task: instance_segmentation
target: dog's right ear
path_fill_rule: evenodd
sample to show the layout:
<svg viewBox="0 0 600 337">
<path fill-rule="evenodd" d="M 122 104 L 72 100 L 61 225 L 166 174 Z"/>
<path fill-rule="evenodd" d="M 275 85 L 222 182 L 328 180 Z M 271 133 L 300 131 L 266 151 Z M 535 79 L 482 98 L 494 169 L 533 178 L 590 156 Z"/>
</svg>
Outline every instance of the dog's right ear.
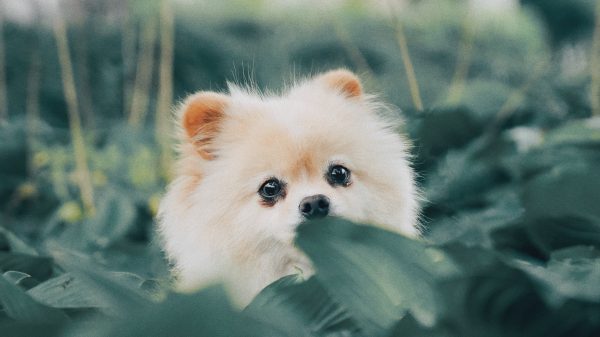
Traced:
<svg viewBox="0 0 600 337">
<path fill-rule="evenodd" d="M 229 103 L 229 97 L 223 94 L 212 92 L 203 91 L 192 95 L 187 98 L 183 105 L 180 123 L 189 141 L 195 145 L 199 155 L 206 160 L 210 160 L 214 159 L 213 139 L 218 133 L 220 129 L 222 121 L 225 115 L 225 110 Z"/>
</svg>

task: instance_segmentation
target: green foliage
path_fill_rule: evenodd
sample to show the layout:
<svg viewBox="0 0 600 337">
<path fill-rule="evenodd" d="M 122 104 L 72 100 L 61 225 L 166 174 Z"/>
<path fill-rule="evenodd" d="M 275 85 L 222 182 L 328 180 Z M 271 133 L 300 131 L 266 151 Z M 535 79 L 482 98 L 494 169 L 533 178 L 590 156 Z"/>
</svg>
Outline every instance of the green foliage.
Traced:
<svg viewBox="0 0 600 337">
<path fill-rule="evenodd" d="M 501 336 L 596 336 L 600 334 L 600 209 L 597 204 L 600 187 L 600 119 L 589 117 L 588 80 L 563 75 L 550 46 L 574 35 L 550 23 L 553 40 L 547 43 L 543 26 L 530 12 L 519 11 L 471 18 L 461 1 L 421 1 L 401 15 L 426 111 L 413 111 L 392 25 L 379 16 L 364 14 L 358 3 L 350 4 L 340 16 L 278 14 L 268 18 L 243 14 L 257 4 L 242 0 L 237 12 L 199 14 L 191 10 L 178 13 L 175 37 L 174 90 L 178 98 L 196 89 L 224 89 L 226 79 L 273 88 L 283 87 L 281 80 L 288 72 L 301 75 L 343 65 L 363 74 L 368 88 L 382 93 L 386 99 L 404 108 L 405 130 L 414 141 L 414 160 L 425 200 L 423 216 L 426 233 L 417 241 L 373 227 L 333 218 L 301 225 L 296 244 L 311 258 L 318 272 L 306 281 L 293 274 L 270 285 L 244 310 L 233 307 L 218 284 L 192 295 L 173 292 L 163 255 L 155 243 L 153 217 L 166 180 L 159 168 L 160 154 L 149 123 L 137 129 L 124 124 L 123 61 L 118 47 L 122 33 L 95 19 L 88 27 L 71 27 L 74 47 L 81 43 L 77 36 L 92 37 L 80 45 L 89 68 L 90 97 L 96 114 L 84 124 L 91 177 L 95 192 L 96 214 L 84 213 L 75 182 L 75 164 L 69 140 L 55 47 L 48 32 L 10 24 L 6 28 L 10 122 L 0 128 L 0 336 L 366 336 L 370 337 L 415 336 L 474 337 Z M 40 119 L 33 129 L 24 122 L 27 76 L 32 45 L 44 55 L 40 86 Z M 565 7 L 584 16 L 581 7 L 590 5 L 583 0 L 570 7 L 566 2 L 522 1 L 547 11 L 544 21 L 553 22 Z M 139 21 L 156 14 L 159 2 L 128 1 L 128 7 Z M 454 78 L 462 43 L 472 43 L 465 78 Z M 463 88 L 457 100 L 447 104 L 450 84 Z M 83 60 L 75 57 L 76 75 Z"/>
</svg>

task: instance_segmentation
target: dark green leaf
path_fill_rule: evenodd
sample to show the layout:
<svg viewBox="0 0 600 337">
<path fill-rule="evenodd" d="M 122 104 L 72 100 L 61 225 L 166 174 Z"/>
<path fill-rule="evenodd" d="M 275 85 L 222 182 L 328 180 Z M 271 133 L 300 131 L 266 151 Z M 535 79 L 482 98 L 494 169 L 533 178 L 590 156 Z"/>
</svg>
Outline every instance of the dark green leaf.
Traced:
<svg viewBox="0 0 600 337">
<path fill-rule="evenodd" d="M 336 303 L 315 277 L 300 283 L 296 276 L 292 275 L 279 280 L 263 290 L 244 311 L 259 321 L 272 324 L 292 336 L 325 336 L 329 337 L 356 336 L 363 336 L 357 323 L 340 304 Z"/>
<path fill-rule="evenodd" d="M 66 315 L 58 309 L 51 308 L 37 302 L 28 295 L 21 289 L 3 277 L 0 277 L 0 302 L 4 311 L 11 318 L 18 321 L 37 323 L 55 323 L 66 319 Z"/>
<path fill-rule="evenodd" d="M 587 218 L 600 222 L 600 208 L 597 201 L 598 193 L 600 189 L 600 163 L 582 161 L 565 163 L 539 175 L 525 184 L 523 192 L 523 202 L 528 218 L 572 216 Z"/>
<path fill-rule="evenodd" d="M 53 263 L 51 258 L 15 253 L 0 252 L 0 271 L 19 271 L 28 274 L 38 280 L 47 280 L 52 274 Z"/>
<path fill-rule="evenodd" d="M 576 247 L 562 250 L 552 254 L 549 261 L 546 266 L 538 266 L 530 264 L 520 264 L 521 268 L 529 274 L 540 284 L 545 296 L 549 303 L 555 306 L 559 306 L 569 299 L 575 299 L 595 303 L 600 303 L 600 252 L 592 247 Z"/>
<path fill-rule="evenodd" d="M 213 287 L 193 295 L 171 294 L 165 302 L 159 304 L 141 305 L 130 311 L 122 318 L 110 321 L 100 320 L 81 324 L 69 331 L 66 335 L 76 337 L 82 336 L 91 337 L 99 336 L 123 337 L 128 336 L 161 337 L 165 336 L 176 337 L 202 336 L 221 337 L 250 337 L 285 336 L 296 337 L 283 331 L 277 331 L 268 325 L 257 321 L 233 309 L 229 302 L 222 288 Z"/>
<path fill-rule="evenodd" d="M 39 302 L 55 308 L 106 308 L 110 304 L 103 298 L 102 293 L 97 291 L 94 287 L 84 282 L 70 273 L 66 273 L 46 281 L 27 291 L 29 295 Z"/>
<path fill-rule="evenodd" d="M 297 243 L 309 255 L 317 270 L 317 278 L 336 301 L 343 305 L 364 331 L 366 335 L 380 335 L 408 311 L 424 325 L 433 325 L 438 318 L 440 311 L 436 281 L 455 273 L 455 267 L 446 257 L 444 253 L 429 247 L 422 242 L 412 240 L 384 230 L 369 226 L 358 226 L 344 220 L 333 218 L 304 224 L 299 228 Z"/>
</svg>

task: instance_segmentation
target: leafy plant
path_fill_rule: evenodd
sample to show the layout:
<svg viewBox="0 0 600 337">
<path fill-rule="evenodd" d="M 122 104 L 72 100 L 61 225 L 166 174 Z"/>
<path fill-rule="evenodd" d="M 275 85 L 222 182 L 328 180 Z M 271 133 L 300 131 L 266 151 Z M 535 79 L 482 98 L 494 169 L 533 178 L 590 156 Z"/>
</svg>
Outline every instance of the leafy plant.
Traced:
<svg viewBox="0 0 600 337">
<path fill-rule="evenodd" d="M 301 17 L 283 12 L 268 18 L 240 13 L 259 5 L 246 1 L 241 8 L 200 16 L 194 10 L 176 12 L 173 36 L 173 91 L 175 99 L 200 88 L 223 89 L 227 78 L 278 88 L 285 72 L 303 74 L 342 65 L 362 73 L 368 89 L 379 92 L 404 109 L 404 131 L 414 140 L 414 160 L 425 200 L 422 216 L 427 230 L 422 239 L 412 240 L 378 228 L 334 218 L 303 224 L 298 230 L 297 245 L 311 258 L 318 272 L 306 281 L 292 274 L 266 287 L 244 311 L 233 307 L 219 284 L 192 295 L 173 292 L 167 264 L 154 239 L 153 218 L 165 184 L 165 138 L 157 139 L 150 119 L 141 118 L 136 128 L 125 121 L 130 103 L 123 93 L 131 66 L 112 45 L 119 45 L 122 31 L 108 27 L 98 18 L 87 26 L 68 26 L 70 40 L 76 49 L 81 28 L 91 37 L 86 45 L 85 62 L 74 56 L 73 68 L 89 63 L 90 93 L 96 114 L 93 126 L 83 119 L 83 149 L 87 154 L 96 213 L 86 213 L 78 193 L 76 162 L 72 153 L 56 50 L 49 31 L 7 23 L 4 28 L 10 120 L 0 128 L 0 336 L 366 336 L 370 337 L 415 336 L 479 337 L 496 336 L 600 336 L 600 215 L 597 192 L 600 188 L 600 119 L 590 117 L 589 78 L 566 73 L 558 61 L 561 46 L 583 35 L 567 32 L 553 23 L 564 7 L 587 20 L 580 27 L 589 27 L 590 16 L 580 11 L 590 2 L 582 0 L 571 6 L 564 0 L 551 5 L 536 1 L 522 1 L 543 11 L 553 39 L 545 40 L 545 27 L 527 10 L 474 18 L 461 1 L 417 2 L 399 16 L 424 108 L 421 112 L 413 108 L 392 20 L 364 13 L 359 5 L 348 6 L 343 13 L 328 20 L 309 11 Z M 24 119 L 29 78 L 22 69 L 30 69 L 27 56 L 33 47 L 45 58 L 39 74 L 40 116 L 35 123 Z M 136 34 L 135 23 L 157 14 L 159 1 L 145 11 L 140 1 L 132 1 L 127 7 L 134 12 L 129 33 Z M 157 108 L 152 93 L 160 86 L 153 81 L 146 83 L 145 111 Z"/>
</svg>

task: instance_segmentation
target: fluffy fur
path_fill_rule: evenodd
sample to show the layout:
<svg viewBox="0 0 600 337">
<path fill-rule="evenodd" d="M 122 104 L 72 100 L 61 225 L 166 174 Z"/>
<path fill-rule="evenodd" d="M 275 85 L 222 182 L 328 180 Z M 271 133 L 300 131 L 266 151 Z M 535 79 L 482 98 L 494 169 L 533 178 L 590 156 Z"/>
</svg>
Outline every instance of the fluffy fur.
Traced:
<svg viewBox="0 0 600 337">
<path fill-rule="evenodd" d="M 160 205 L 159 228 L 166 253 L 173 263 L 178 287 L 184 290 L 193 290 L 213 282 L 224 281 L 237 304 L 245 305 L 265 286 L 283 276 L 298 273 L 308 276 L 313 273 L 310 262 L 293 244 L 295 229 L 303 220 L 298 205 L 304 197 L 319 194 L 327 195 L 331 202 L 331 215 L 378 226 L 409 236 L 418 236 L 417 216 L 418 205 L 413 173 L 409 165 L 406 142 L 382 115 L 387 109 L 372 96 L 364 94 L 358 78 L 347 70 L 335 70 L 298 83 L 281 96 L 267 96 L 231 85 L 229 94 L 201 92 L 191 96 L 180 106 L 178 118 L 180 145 L 176 176 Z M 285 196 L 272 206 L 264 204 L 257 192 L 262 184 L 272 176 L 286 182 Z M 341 164 L 351 170 L 351 185 L 332 187 L 325 178 L 325 172 L 331 164 Z"/>
</svg>

